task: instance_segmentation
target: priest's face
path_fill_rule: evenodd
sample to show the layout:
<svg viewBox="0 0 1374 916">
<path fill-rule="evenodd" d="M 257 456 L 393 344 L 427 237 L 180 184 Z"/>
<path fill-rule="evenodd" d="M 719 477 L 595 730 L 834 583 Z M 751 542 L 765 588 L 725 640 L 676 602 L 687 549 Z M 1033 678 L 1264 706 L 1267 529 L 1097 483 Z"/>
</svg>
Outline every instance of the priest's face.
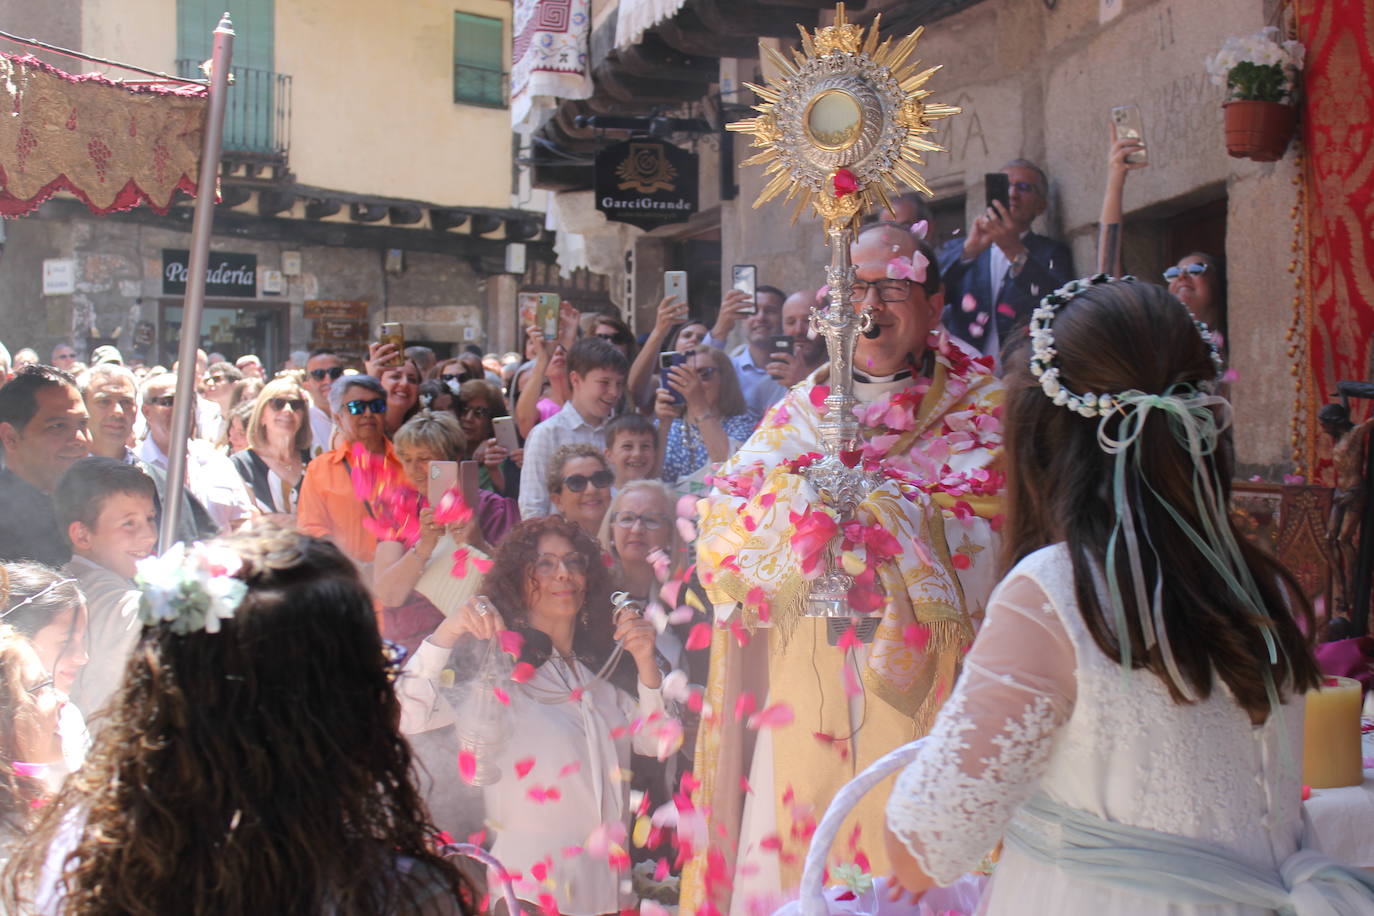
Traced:
<svg viewBox="0 0 1374 916">
<path fill-rule="evenodd" d="M 863 374 L 876 377 L 890 375 L 908 367 L 920 365 L 930 332 L 938 326 L 943 307 L 943 296 L 941 291 L 929 296 L 920 284 L 905 278 L 890 278 L 888 266 L 893 258 L 909 259 L 916 250 L 915 240 L 910 234 L 887 227 L 880 227 L 864 233 L 851 249 L 856 275 L 856 287 L 865 288 L 863 300 L 854 300 L 856 310 L 865 307 L 871 309 L 875 325 L 882 330 L 876 339 L 859 335 L 854 358 L 854 368 Z"/>
</svg>

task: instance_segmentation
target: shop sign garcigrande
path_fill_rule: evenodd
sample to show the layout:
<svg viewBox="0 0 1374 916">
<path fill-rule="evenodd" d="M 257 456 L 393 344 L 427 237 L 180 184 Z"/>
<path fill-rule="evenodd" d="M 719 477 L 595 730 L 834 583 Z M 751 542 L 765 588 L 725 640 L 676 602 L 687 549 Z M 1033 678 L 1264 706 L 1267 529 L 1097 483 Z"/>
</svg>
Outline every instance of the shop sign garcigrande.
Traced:
<svg viewBox="0 0 1374 916">
<path fill-rule="evenodd" d="M 609 220 L 628 223 L 648 231 L 665 224 L 687 222 L 698 209 L 698 156 L 664 141 L 648 139 L 632 139 L 605 148 L 597 154 L 595 164 L 595 184 L 596 206 Z"/>
</svg>

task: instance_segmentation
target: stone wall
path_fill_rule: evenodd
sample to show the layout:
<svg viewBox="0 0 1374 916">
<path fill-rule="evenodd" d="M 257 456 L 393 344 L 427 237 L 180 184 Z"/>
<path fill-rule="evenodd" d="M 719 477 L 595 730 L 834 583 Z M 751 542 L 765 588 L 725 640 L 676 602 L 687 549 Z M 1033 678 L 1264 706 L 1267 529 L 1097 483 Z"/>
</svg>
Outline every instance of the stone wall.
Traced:
<svg viewBox="0 0 1374 916">
<path fill-rule="evenodd" d="M 189 249 L 190 231 L 179 231 L 126 218 L 81 216 L 70 202 L 53 201 L 29 218 L 5 222 L 7 237 L 0 263 L 0 339 L 13 351 L 27 344 L 44 357 L 58 341 L 72 341 L 81 352 L 94 329 L 109 338 L 120 328 L 120 344 L 128 349 L 139 320 L 158 322 L 160 304 L 179 304 L 180 297 L 162 295 L 162 249 Z M 488 320 L 488 315 L 514 315 L 514 284 L 497 296 L 462 257 L 406 251 L 400 273 L 385 272 L 385 252 L 377 249 L 304 245 L 215 236 L 211 249 L 256 255 L 258 268 L 258 297 L 251 299 L 214 299 L 213 305 L 246 304 L 284 311 L 289 345 L 261 357 L 281 362 L 290 350 L 308 347 L 314 324 L 302 315 L 306 299 L 362 300 L 370 303 L 370 325 L 386 320 L 404 322 L 407 339 L 415 343 L 451 343 L 455 351 L 470 343 L 511 346 L 508 321 Z M 51 258 L 73 259 L 76 265 L 76 292 L 69 295 L 42 295 L 43 260 Z M 282 251 L 300 252 L 301 275 L 285 278 L 281 295 L 262 293 L 262 272 L 282 269 Z"/>
</svg>

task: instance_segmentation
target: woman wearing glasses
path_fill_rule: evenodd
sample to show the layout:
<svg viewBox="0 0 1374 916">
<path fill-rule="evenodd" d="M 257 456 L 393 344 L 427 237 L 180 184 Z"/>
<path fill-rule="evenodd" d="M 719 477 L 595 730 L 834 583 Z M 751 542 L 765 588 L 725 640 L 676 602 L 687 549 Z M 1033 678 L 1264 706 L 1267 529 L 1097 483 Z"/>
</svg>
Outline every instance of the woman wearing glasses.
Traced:
<svg viewBox="0 0 1374 916">
<path fill-rule="evenodd" d="M 614 476 L 602 451 L 588 443 L 562 445 L 554 454 L 550 462 L 547 480 L 547 487 L 552 505 L 557 514 L 576 524 L 591 537 L 598 537 L 609 503 Z"/>
<path fill-rule="evenodd" d="M 507 740 L 486 747 L 479 766 L 500 775 L 483 789 L 488 824 L 498 825 L 492 852 L 511 874 L 519 873 L 516 895 L 547 912 L 578 916 L 617 913 L 634 904 L 620 889 L 629 886 L 624 836 L 631 814 L 627 779 L 632 753 L 656 756 L 663 728 L 677 728 L 665 709 L 661 693 L 662 676 L 654 650 L 654 626 L 628 611 L 614 616 L 609 595 L 611 583 L 597 544 L 581 527 L 557 516 L 526 520 L 513 528 L 497 552 L 484 584 L 487 596 L 470 601 L 419 646 L 396 685 L 402 708 L 401 730 L 409 734 L 461 723 L 439 692 L 452 651 L 461 642 L 459 657 L 475 661 L 456 667 L 459 680 L 472 677 L 498 633 L 508 628 L 520 638 L 503 640 L 529 671 L 529 676 L 505 681 L 510 719 L 519 724 Z"/>
<path fill-rule="evenodd" d="M 462 428 L 468 449 L 466 457 L 479 462 L 479 485 L 483 488 L 514 499 L 518 498 L 520 469 L 524 449 L 518 449 L 513 453 L 501 446 L 495 437 L 493 418 L 508 416 L 499 388 L 484 379 L 470 379 L 461 385 L 453 410 Z"/>
<path fill-rule="evenodd" d="M 734 368 L 727 353 L 713 347 L 699 347 L 688 356 L 683 364 L 667 370 L 665 383 L 668 387 L 658 389 L 655 407 L 661 431 L 664 423 L 669 424 L 664 447 L 663 480 L 671 485 L 696 474 L 709 464 L 721 462 L 750 437 L 760 418 L 748 409 Z"/>
<path fill-rule="evenodd" d="M 247 425 L 248 448 L 231 456 L 231 461 L 247 485 L 258 510 L 268 514 L 294 514 L 302 480 L 311 454 L 312 430 L 307 418 L 307 395 L 294 375 L 286 375 L 268 383 L 255 400 Z"/>
<path fill-rule="evenodd" d="M 337 423 L 336 448 L 313 459 L 306 468 L 296 508 L 298 528 L 304 533 L 332 540 L 356 563 L 363 565 L 372 563 L 376 548 L 376 536 L 363 524 L 370 511 L 368 504 L 358 498 L 350 476 L 356 462 L 355 446 L 366 452 L 370 460 L 381 462 L 392 474 L 401 475 L 403 469 L 385 433 L 384 424 L 387 411 L 387 393 L 378 380 L 368 375 L 344 376 L 330 391 L 331 409 Z"/>
<path fill-rule="evenodd" d="M 0 724 L 0 836 L 21 832 L 32 809 L 17 811 L 11 805 L 22 800 L 30 803 L 57 790 L 66 775 L 82 765 L 90 740 L 82 714 L 68 698 L 77 677 L 89 659 L 86 652 L 87 607 L 77 580 L 37 563 L 24 561 L 0 564 L 0 637 L 6 644 L 4 664 L 17 663 L 5 673 L 3 694 L 8 706 Z M 13 633 L 25 641 L 29 651 L 10 645 L 4 635 Z M 1 849 L 0 858 L 8 854 L 8 848 Z"/>
</svg>

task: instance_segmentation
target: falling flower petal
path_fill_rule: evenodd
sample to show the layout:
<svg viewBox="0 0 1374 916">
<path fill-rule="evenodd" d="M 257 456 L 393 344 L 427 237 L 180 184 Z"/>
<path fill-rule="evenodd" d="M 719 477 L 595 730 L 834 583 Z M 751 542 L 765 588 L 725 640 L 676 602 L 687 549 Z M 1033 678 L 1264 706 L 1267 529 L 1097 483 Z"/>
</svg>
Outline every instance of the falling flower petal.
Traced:
<svg viewBox="0 0 1374 916">
<path fill-rule="evenodd" d="M 690 632 L 685 644 L 685 650 L 692 651 L 703 649 L 710 645 L 711 637 L 711 629 L 709 625 L 703 622 L 694 625 Z"/>
<path fill-rule="evenodd" d="M 677 518 L 676 525 L 679 534 L 685 543 L 691 544 L 696 540 L 697 534 L 697 530 L 695 524 L 691 520 L 684 518 Z"/>
<path fill-rule="evenodd" d="M 474 752 L 463 750 L 458 755 L 458 766 L 460 775 L 463 781 L 469 785 L 473 784 L 475 779 L 477 763 Z"/>
<path fill-rule="evenodd" d="M 521 779 L 525 778 L 535 765 L 535 759 L 532 757 L 519 760 L 515 763 L 514 768 L 517 775 L 517 779 Z"/>
<path fill-rule="evenodd" d="M 852 666 L 846 663 L 842 668 L 844 689 L 847 698 L 852 698 L 859 695 L 862 691 L 856 674 Z"/>
<path fill-rule="evenodd" d="M 930 631 L 928 627 L 920 624 L 910 624 L 905 627 L 903 637 L 905 645 L 920 651 L 924 650 L 930 638 Z"/>
<path fill-rule="evenodd" d="M 752 692 L 746 691 L 737 696 L 734 713 L 736 722 L 741 720 L 755 711 L 757 707 L 755 697 Z"/>
<path fill-rule="evenodd" d="M 509 630 L 503 630 L 498 633 L 499 644 L 502 651 L 514 658 L 518 658 L 523 647 L 524 641 L 524 636 L 515 631 Z"/>
<path fill-rule="evenodd" d="M 510 700 L 509 695 L 506 691 L 499 687 L 493 687 L 493 694 L 498 701 L 499 702 L 506 706 L 510 706 Z"/>
<path fill-rule="evenodd" d="M 535 674 L 535 670 L 533 666 L 526 662 L 520 662 L 514 666 L 511 675 L 511 680 L 517 683 L 525 683 L 532 679 Z"/>
<path fill-rule="evenodd" d="M 776 728 L 791 724 L 794 720 L 794 715 L 790 704 L 783 702 L 772 705 L 749 717 L 745 727 L 751 729 Z"/>
</svg>

